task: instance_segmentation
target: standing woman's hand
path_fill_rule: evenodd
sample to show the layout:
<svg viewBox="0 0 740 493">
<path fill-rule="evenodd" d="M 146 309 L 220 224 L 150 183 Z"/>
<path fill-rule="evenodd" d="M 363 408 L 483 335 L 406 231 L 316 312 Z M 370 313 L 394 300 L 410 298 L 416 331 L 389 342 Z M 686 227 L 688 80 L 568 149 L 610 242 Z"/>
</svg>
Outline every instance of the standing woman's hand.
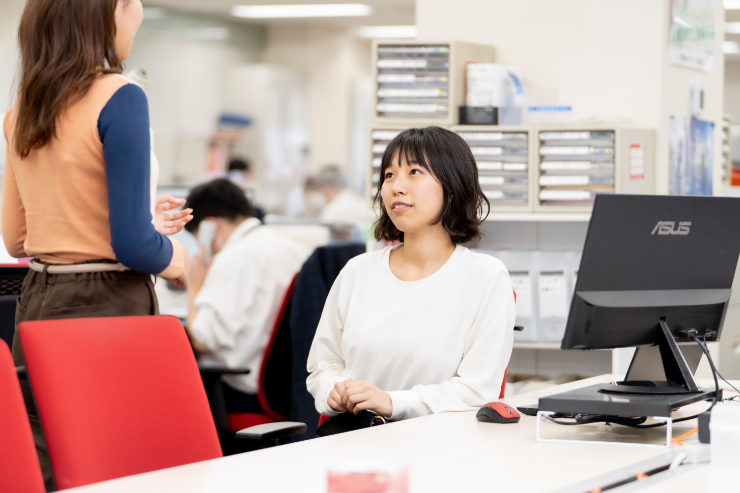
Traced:
<svg viewBox="0 0 740 493">
<path fill-rule="evenodd" d="M 169 278 L 168 280 L 173 283 L 176 287 L 187 288 L 189 284 L 189 276 L 191 269 L 191 261 L 188 250 L 178 243 L 176 248 L 181 248 L 183 251 L 183 271 L 181 275 L 177 278 Z"/>
<path fill-rule="evenodd" d="M 192 209 L 186 209 L 174 213 L 164 214 L 164 211 L 168 211 L 181 206 L 185 203 L 185 199 L 179 199 L 167 194 L 156 196 L 155 213 L 154 222 L 155 230 L 164 235 L 172 235 L 181 231 L 185 225 L 193 218 L 192 214 Z"/>
</svg>

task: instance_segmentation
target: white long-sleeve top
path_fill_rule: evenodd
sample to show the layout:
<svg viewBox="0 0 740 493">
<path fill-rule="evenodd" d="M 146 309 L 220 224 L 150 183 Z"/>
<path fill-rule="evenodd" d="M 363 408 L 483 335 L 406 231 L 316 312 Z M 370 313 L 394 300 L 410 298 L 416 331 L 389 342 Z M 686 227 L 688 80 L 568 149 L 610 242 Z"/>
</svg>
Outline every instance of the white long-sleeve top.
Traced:
<svg viewBox="0 0 740 493">
<path fill-rule="evenodd" d="M 242 392 L 253 394 L 257 392 L 263 354 L 268 342 L 288 287 L 310 253 L 307 248 L 261 224 L 257 218 L 249 218 L 237 227 L 227 240 L 219 253 L 215 255 L 203 286 L 194 300 L 198 310 L 191 329 L 194 337 L 210 349 L 211 353 L 201 357 L 204 364 L 218 364 L 233 368 L 247 367 L 252 371 L 246 375 L 226 375 L 221 378 L 232 387 Z"/>
<path fill-rule="evenodd" d="M 422 280 L 407 283 L 395 277 L 389 265 L 391 247 L 361 255 L 351 260 L 339 274 L 328 296 L 307 362 L 308 372 L 307 387 L 315 399 L 316 410 L 329 417 L 338 414 L 327 403 L 328 396 L 335 383 L 348 379 L 369 381 L 390 395 L 393 407 L 392 420 L 406 419 L 433 413 L 471 410 L 498 399 L 505 371 L 512 351 L 515 308 L 513 293 L 508 273 L 502 262 L 490 256 L 472 252 L 459 244 L 449 260 L 434 274 Z"/>
</svg>

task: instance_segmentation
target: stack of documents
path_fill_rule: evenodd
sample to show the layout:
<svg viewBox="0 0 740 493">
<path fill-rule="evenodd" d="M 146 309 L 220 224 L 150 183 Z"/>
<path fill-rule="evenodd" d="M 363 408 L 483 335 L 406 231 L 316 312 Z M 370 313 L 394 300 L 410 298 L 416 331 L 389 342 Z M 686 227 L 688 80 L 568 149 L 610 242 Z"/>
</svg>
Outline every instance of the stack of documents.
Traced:
<svg viewBox="0 0 740 493">
<path fill-rule="evenodd" d="M 541 132 L 539 192 L 540 203 L 544 205 L 592 205 L 597 193 L 614 193 L 614 164 L 614 131 L 559 131 L 557 132 Z"/>
<path fill-rule="evenodd" d="M 449 45 L 380 45 L 378 49 L 377 74 L 377 116 L 382 117 L 444 117 L 448 116 L 449 66 Z"/>
<path fill-rule="evenodd" d="M 528 134 L 524 132 L 508 132 L 458 131 L 458 133 L 469 145 L 478 165 L 479 179 L 482 190 L 492 205 L 526 205 L 528 201 Z"/>
</svg>

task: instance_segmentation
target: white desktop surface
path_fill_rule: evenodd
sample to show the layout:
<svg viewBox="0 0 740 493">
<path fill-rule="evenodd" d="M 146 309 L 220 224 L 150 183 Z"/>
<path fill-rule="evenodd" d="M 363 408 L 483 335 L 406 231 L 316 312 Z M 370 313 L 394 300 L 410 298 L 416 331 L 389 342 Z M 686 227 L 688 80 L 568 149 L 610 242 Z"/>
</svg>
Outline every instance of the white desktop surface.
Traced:
<svg viewBox="0 0 740 493">
<path fill-rule="evenodd" d="M 666 449 L 615 445 L 547 443 L 537 442 L 535 435 L 536 417 L 523 416 L 518 424 L 478 423 L 473 412 L 437 414 L 363 430 L 127 477 L 70 490 L 82 493 L 138 493 L 168 491 L 189 492 L 326 492 L 326 468 L 351 461 L 382 461 L 409 465 L 410 491 L 418 493 L 507 490 L 533 492 L 545 492 L 568 486 L 663 453 Z M 613 375 L 604 375 L 509 398 L 505 402 L 514 406 L 534 404 L 539 397 L 615 379 Z M 581 428 L 548 424 L 548 430 L 559 434 L 572 433 Z M 691 405 L 689 410 L 674 412 L 674 418 L 702 411 L 706 403 Z M 696 420 L 676 424 L 676 436 L 696 426 Z M 693 487 L 685 489 L 680 481 L 669 491 L 702 491 Z M 657 431 L 655 440 L 665 439 L 665 431 Z M 683 443 L 696 441 L 695 435 Z M 702 380 L 701 385 L 708 386 L 711 382 Z M 619 430 L 632 430 L 620 426 Z"/>
</svg>

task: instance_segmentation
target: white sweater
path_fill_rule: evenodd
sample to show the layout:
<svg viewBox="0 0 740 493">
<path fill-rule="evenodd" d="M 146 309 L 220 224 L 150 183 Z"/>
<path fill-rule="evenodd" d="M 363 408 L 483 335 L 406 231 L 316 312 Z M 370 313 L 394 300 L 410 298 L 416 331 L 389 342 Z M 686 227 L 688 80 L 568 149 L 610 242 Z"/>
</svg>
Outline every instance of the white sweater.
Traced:
<svg viewBox="0 0 740 493">
<path fill-rule="evenodd" d="M 308 359 L 308 390 L 314 397 L 318 412 L 329 416 L 338 414 L 327 403 L 328 396 L 335 383 L 348 379 L 369 381 L 390 395 L 393 406 L 392 420 L 406 419 L 438 412 L 471 410 L 498 399 L 503 378 L 512 351 L 515 308 L 513 293 L 508 273 L 501 261 L 490 256 L 472 252 L 459 244 L 449 260 L 434 274 L 420 281 L 404 282 L 394 276 L 389 266 L 390 247 L 358 256 L 348 263 L 337 278 L 328 296 Z"/>
</svg>

